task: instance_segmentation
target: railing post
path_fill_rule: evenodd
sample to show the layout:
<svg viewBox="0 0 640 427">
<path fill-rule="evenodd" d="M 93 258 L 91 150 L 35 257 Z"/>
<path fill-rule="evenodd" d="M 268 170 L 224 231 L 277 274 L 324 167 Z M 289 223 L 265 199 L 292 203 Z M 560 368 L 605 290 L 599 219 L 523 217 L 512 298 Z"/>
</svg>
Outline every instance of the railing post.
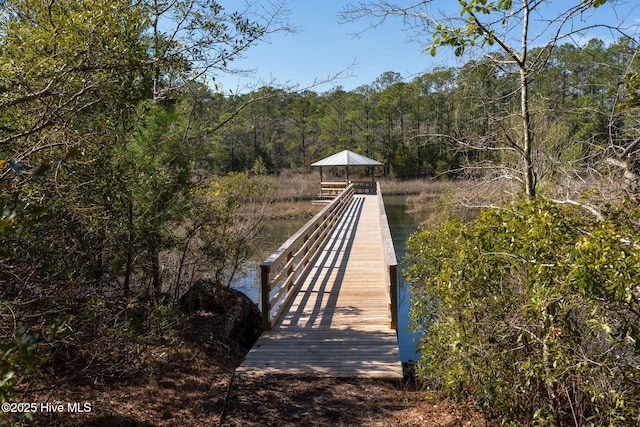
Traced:
<svg viewBox="0 0 640 427">
<path fill-rule="evenodd" d="M 270 285 L 270 265 L 261 264 L 261 282 L 262 304 L 262 316 L 263 330 L 270 330 L 272 325 L 271 324 L 271 315 L 270 296 L 271 292 Z"/>
<path fill-rule="evenodd" d="M 308 240 L 309 242 L 309 237 L 312 233 L 315 230 L 310 230 L 309 232 L 305 237 L 303 241 L 303 245 L 305 248 L 304 253 L 303 251 L 302 258 L 305 260 L 302 267 L 303 271 L 309 263 L 310 260 L 308 259 L 309 249 Z"/>
</svg>

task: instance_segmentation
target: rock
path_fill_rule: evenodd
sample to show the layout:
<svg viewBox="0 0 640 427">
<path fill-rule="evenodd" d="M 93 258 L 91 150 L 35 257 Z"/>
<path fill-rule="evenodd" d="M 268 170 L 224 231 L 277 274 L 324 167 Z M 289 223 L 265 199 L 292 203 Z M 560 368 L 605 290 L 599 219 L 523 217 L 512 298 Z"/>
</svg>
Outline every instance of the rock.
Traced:
<svg viewBox="0 0 640 427">
<path fill-rule="evenodd" d="M 202 281 L 193 286 L 180 300 L 180 306 L 185 312 L 193 315 L 199 312 L 210 316 L 199 316 L 197 323 L 209 322 L 209 325 L 196 325 L 200 328 L 205 328 L 211 331 L 209 335 L 216 335 L 216 338 L 234 342 L 238 347 L 241 356 L 245 355 L 256 341 L 262 332 L 261 313 L 258 307 L 251 299 L 241 292 L 234 289 L 221 286 L 211 282 Z"/>
</svg>

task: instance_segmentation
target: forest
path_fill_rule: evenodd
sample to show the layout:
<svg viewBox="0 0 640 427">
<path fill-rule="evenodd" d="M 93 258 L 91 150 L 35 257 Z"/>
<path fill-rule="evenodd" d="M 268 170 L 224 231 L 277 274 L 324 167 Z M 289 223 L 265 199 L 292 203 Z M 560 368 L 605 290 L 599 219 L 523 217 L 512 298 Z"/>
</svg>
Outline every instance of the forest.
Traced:
<svg viewBox="0 0 640 427">
<path fill-rule="evenodd" d="M 435 68 L 409 80 L 392 70 L 351 91 L 338 87 L 326 92 L 267 86 L 246 93 L 228 94 L 214 80 L 239 55 L 273 32 L 289 30 L 279 15 L 230 12 L 214 1 L 8 0 L 0 2 L 0 388 L 0 402 L 13 401 L 33 378 L 71 378 L 97 384 L 161 371 L 154 350 L 179 351 L 187 325 L 184 296 L 198 292 L 205 300 L 228 286 L 240 266 L 254 255 L 262 224 L 275 197 L 277 175 L 306 175 L 312 162 L 347 148 L 384 163 L 380 176 L 397 179 L 473 181 L 476 185 L 510 189 L 497 199 L 472 200 L 485 209 L 473 220 L 446 215 L 410 238 L 407 277 L 415 285 L 412 316 L 416 329 L 425 330 L 417 374 L 427 386 L 453 399 L 472 399 L 490 418 L 525 425 L 637 425 L 640 408 L 640 208 L 638 201 L 640 130 L 640 79 L 637 40 L 624 34 L 609 42 L 594 38 L 579 44 L 561 41 L 527 49 L 525 59 L 481 23 L 483 14 L 512 12 L 512 2 L 461 1 L 465 32 L 436 26 L 432 52 L 445 46 L 470 49 L 482 36 L 493 49 L 458 66 Z M 32 415 L 0 413 L 0 423 L 30 422 Z M 592 8 L 606 2 L 590 0 L 580 7 Z"/>
<path fill-rule="evenodd" d="M 517 73 L 507 65 L 487 59 L 470 61 L 459 67 L 434 69 L 407 82 L 396 72 L 388 71 L 369 84 L 347 92 L 340 87 L 328 92 L 289 92 L 267 87 L 248 94 L 212 99 L 213 110 L 228 115 L 247 104 L 230 125 L 220 130 L 214 141 L 217 157 L 210 165 L 219 173 L 248 170 L 258 158 L 271 172 L 286 169 L 303 170 L 312 162 L 344 149 L 355 151 L 385 163 L 385 175 L 401 178 L 457 178 L 516 177 L 518 158 L 498 149 L 512 145 L 518 131 L 516 119 L 520 106 Z M 583 177 L 601 170 L 607 157 L 615 155 L 614 148 L 634 140 L 635 111 L 618 108 L 624 98 L 622 83 L 635 59 L 636 47 L 632 40 L 623 38 L 610 44 L 594 38 L 581 47 L 570 44 L 555 47 L 548 55 L 535 48 L 528 54 L 534 56 L 547 55 L 545 71 L 535 75 L 530 82 L 533 131 L 541 142 L 537 146 L 535 155 L 540 180 L 554 181 L 562 173 Z"/>
</svg>

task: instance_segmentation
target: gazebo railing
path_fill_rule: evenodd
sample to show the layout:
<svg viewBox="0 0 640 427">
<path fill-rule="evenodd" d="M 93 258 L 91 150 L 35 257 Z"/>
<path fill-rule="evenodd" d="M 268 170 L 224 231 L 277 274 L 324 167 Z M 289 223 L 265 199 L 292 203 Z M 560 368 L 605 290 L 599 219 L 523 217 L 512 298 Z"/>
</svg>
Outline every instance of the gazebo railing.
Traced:
<svg viewBox="0 0 640 427">
<path fill-rule="evenodd" d="M 364 194 L 376 194 L 377 190 L 376 181 L 372 180 L 361 180 L 356 181 L 354 180 L 350 182 L 354 185 L 355 193 Z"/>
<path fill-rule="evenodd" d="M 334 182 L 327 181 L 321 182 L 320 195 L 320 199 L 333 199 L 342 193 L 347 187 L 347 182 L 342 181 L 340 182 Z"/>
<path fill-rule="evenodd" d="M 321 182 L 320 195 L 320 199 L 325 200 L 333 199 L 342 193 L 346 189 L 348 185 L 353 185 L 355 193 L 362 194 L 376 194 L 377 189 L 376 186 L 376 182 L 372 180 L 353 180 L 347 183 L 343 181 L 325 181 Z"/>
</svg>

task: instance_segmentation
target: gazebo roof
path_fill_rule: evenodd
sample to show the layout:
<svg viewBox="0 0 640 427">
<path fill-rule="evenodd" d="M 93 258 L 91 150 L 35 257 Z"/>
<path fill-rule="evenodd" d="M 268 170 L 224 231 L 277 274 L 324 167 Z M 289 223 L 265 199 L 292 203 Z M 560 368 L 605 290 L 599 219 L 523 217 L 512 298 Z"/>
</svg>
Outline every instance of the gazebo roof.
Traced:
<svg viewBox="0 0 640 427">
<path fill-rule="evenodd" d="M 312 167 L 320 167 L 343 166 L 381 166 L 382 163 L 348 150 L 343 151 L 311 164 Z"/>
</svg>

